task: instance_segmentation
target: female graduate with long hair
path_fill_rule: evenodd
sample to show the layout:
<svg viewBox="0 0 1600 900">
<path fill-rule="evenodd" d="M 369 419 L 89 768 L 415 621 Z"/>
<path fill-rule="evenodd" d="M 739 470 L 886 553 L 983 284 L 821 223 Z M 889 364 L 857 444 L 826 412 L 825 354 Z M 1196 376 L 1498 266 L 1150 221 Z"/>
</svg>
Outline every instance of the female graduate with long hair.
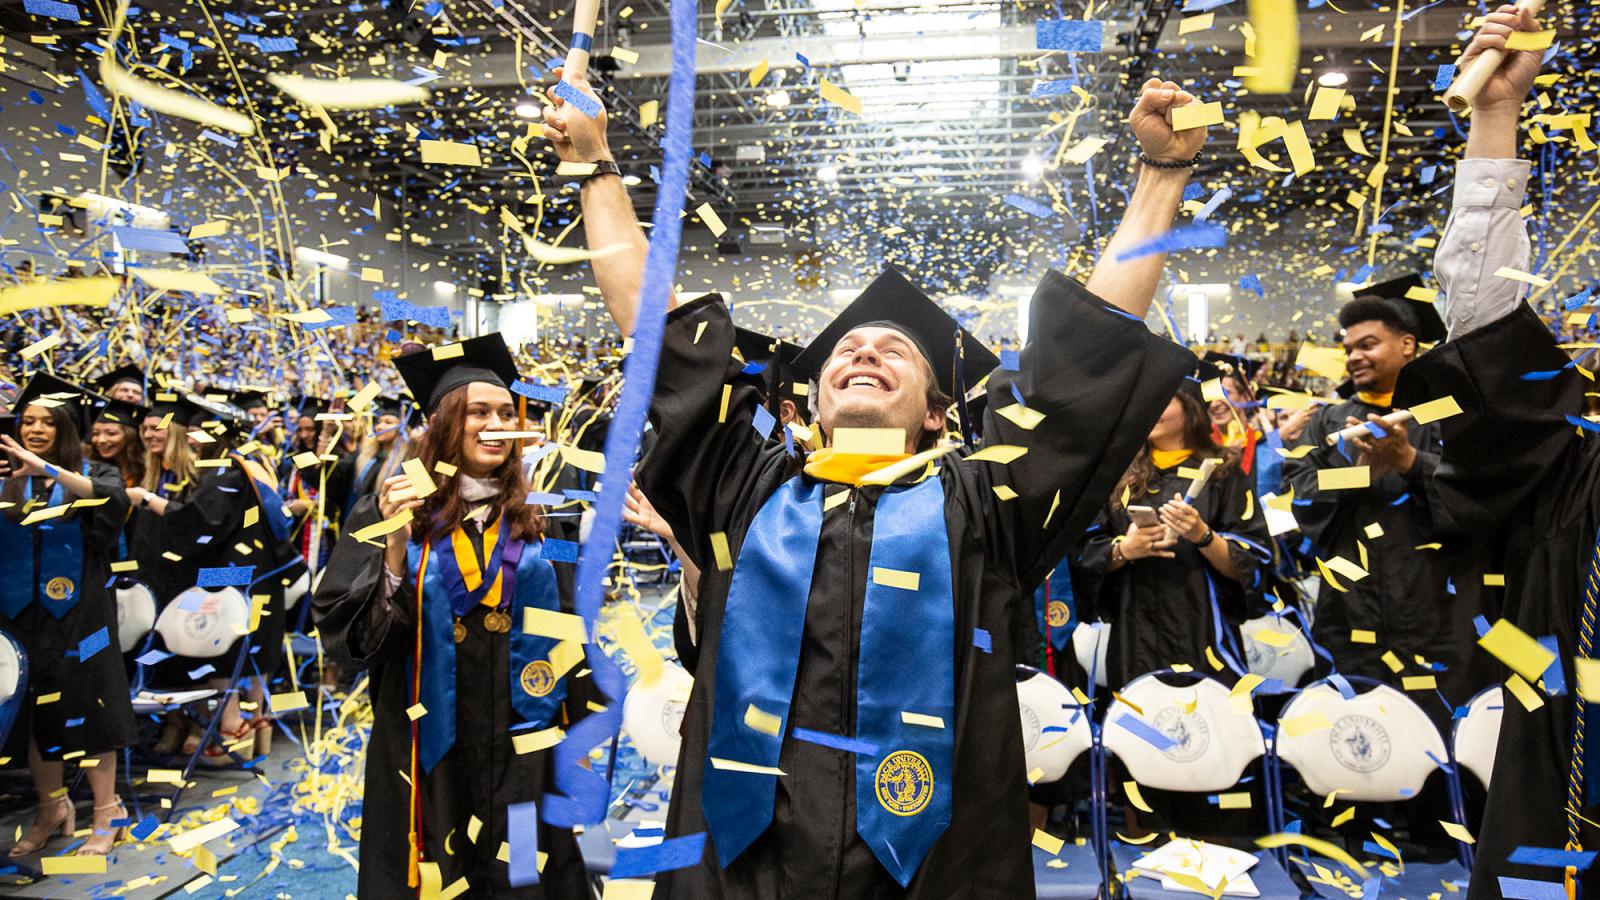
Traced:
<svg viewBox="0 0 1600 900">
<path fill-rule="evenodd" d="M 78 855 L 105 855 L 125 829 L 112 824 L 128 816 L 115 791 L 117 751 L 135 740 L 136 730 L 122 658 L 116 650 L 117 618 L 114 600 L 106 586 L 128 504 L 119 472 L 100 462 L 84 462 L 80 437 L 82 389 L 49 375 L 36 375 L 14 403 L 17 437 L 0 435 L 0 566 L 0 627 L 19 640 L 29 660 L 28 693 L 4 754 L 15 758 L 25 752 L 40 803 L 32 829 L 8 851 L 12 858 L 40 852 L 57 831 L 70 838 L 76 829 L 76 810 L 63 785 L 63 760 L 69 755 L 96 762 L 84 771 L 94 797 L 93 833 L 77 850 Z M 93 503 L 29 523 L 34 511 L 61 507 L 79 501 Z"/>
<path fill-rule="evenodd" d="M 123 401 L 111 400 L 100 409 L 91 427 L 88 442 L 95 460 L 117 468 L 126 487 L 133 487 L 142 484 L 147 463 L 145 449 L 140 439 L 139 426 L 145 414 L 144 407 Z"/>
<path fill-rule="evenodd" d="M 569 725 L 584 710 L 581 684 L 567 675 L 581 657 L 581 646 L 524 631 L 525 610 L 573 611 L 569 568 L 546 561 L 555 547 L 536 508 L 524 502 L 529 486 L 513 441 L 483 441 L 482 434 L 521 429 L 510 385 L 516 378 L 515 364 L 498 333 L 399 357 L 394 362 L 428 416 L 427 430 L 412 451 L 422 470 L 393 476 L 355 507 L 315 594 L 317 629 L 336 658 L 370 670 L 374 724 L 368 748 L 358 895 L 365 897 L 411 896 L 422 883 L 453 885 L 463 878 L 472 896 L 560 898 L 585 896 L 585 869 L 572 832 L 534 821 L 554 777 L 552 749 L 520 751 L 514 741 Z M 549 855 L 535 879 L 527 871 L 535 850 Z M 385 521 L 392 527 L 383 538 L 362 531 Z M 496 858 L 509 841 L 510 866 Z"/>
</svg>

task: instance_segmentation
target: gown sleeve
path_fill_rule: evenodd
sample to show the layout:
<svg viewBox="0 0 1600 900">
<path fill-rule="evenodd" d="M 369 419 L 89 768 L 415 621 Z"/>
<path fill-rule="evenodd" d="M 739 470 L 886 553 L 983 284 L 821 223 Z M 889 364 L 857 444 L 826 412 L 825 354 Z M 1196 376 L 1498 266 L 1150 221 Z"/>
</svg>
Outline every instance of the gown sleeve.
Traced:
<svg viewBox="0 0 1600 900">
<path fill-rule="evenodd" d="M 210 478 L 203 478 L 197 486 L 181 500 L 170 503 L 161 520 L 162 527 L 166 534 L 166 545 L 183 554 L 196 545 L 203 543 L 225 545 L 232 543 L 231 536 L 239 527 L 247 501 L 253 501 L 254 497 L 241 471 L 231 467 L 222 473 Z"/>
<path fill-rule="evenodd" d="M 82 520 L 86 545 L 114 552 L 130 511 L 130 505 L 120 473 L 116 467 L 97 462 L 91 463 L 87 475 L 93 486 L 93 499 L 106 498 L 106 502 L 88 508 Z"/>
<path fill-rule="evenodd" d="M 354 532 L 380 520 L 375 496 L 363 497 L 353 509 L 349 526 L 335 545 L 313 598 L 313 618 L 326 648 L 336 659 L 366 669 L 406 654 L 416 627 L 411 612 L 415 607 L 414 589 L 407 578 L 400 578 L 392 591 L 387 590 L 383 543 L 370 544 L 354 539 Z"/>
<path fill-rule="evenodd" d="M 1563 472 L 1576 472 L 1580 467 L 1566 465 L 1593 435 L 1574 427 L 1574 418 L 1582 415 L 1586 381 L 1566 365 L 1570 362 L 1532 308 L 1521 303 L 1515 311 L 1488 325 L 1439 346 L 1402 369 L 1395 403 L 1407 406 L 1451 396 L 1463 413 L 1440 420 L 1444 448 L 1428 487 L 1435 504 L 1446 511 L 1453 525 L 1470 534 L 1496 534 L 1539 493 L 1554 490 Z"/>
<path fill-rule="evenodd" d="M 664 519 L 693 562 L 703 570 L 714 563 L 711 535 L 728 532 L 737 513 L 755 508 L 750 504 L 760 471 L 785 453 L 782 443 L 770 444 L 754 425 L 763 399 L 757 381 L 742 375 L 743 364 L 734 357 L 735 331 L 727 308 L 719 295 L 709 294 L 668 313 L 649 419 L 658 436 L 636 472 L 637 484 Z"/>
<path fill-rule="evenodd" d="M 1208 489 L 1217 489 L 1217 508 L 1209 525 L 1216 534 L 1218 539 L 1225 540 L 1231 561 L 1239 577 L 1237 583 L 1248 604 L 1260 596 L 1272 557 L 1270 536 L 1258 498 L 1254 497 L 1251 477 L 1234 468 L 1227 477 L 1214 482 Z"/>
<path fill-rule="evenodd" d="M 1117 528 L 1117 521 L 1108 507 L 1102 507 L 1094 521 L 1077 541 L 1072 552 L 1070 568 L 1073 594 L 1076 604 L 1077 619 L 1082 622 L 1091 622 L 1104 617 L 1107 613 L 1106 605 L 1101 603 L 1101 592 L 1106 580 L 1111 550 L 1118 536 L 1127 530 Z"/>
<path fill-rule="evenodd" d="M 1151 333 L 1142 322 L 1107 305 L 1076 281 L 1050 270 L 1035 291 L 1030 307 L 1030 341 L 1021 354 L 1019 371 L 996 370 L 990 377 L 984 427 L 985 445 L 1018 445 L 1028 452 L 1008 464 L 962 461 L 979 481 L 988 558 L 1028 591 L 1038 584 L 1084 530 L 1136 454 L 1184 377 L 1196 367 L 1193 352 Z M 1016 415 L 1017 393 L 1028 409 L 1044 417 L 1036 422 Z M 999 500 L 992 489 L 1004 485 L 1017 496 Z"/>
</svg>

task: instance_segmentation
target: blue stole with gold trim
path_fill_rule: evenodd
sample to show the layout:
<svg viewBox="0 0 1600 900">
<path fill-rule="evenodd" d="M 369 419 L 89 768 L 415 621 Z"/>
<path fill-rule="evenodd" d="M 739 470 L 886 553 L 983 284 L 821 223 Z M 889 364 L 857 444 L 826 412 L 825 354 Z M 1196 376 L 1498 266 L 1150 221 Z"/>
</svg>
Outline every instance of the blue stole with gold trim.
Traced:
<svg viewBox="0 0 1600 900">
<path fill-rule="evenodd" d="M 541 557 L 542 543 L 525 543 L 501 537 L 502 594 L 510 596 L 511 630 L 508 636 L 509 678 L 512 707 L 522 724 L 539 730 L 550 725 L 566 696 L 566 681 L 555 677 L 549 655 L 559 641 L 546 636 L 526 634 L 522 629 L 524 608 L 560 611 L 559 593 L 552 564 Z M 422 662 L 419 698 L 428 712 L 418 720 L 418 763 L 428 773 L 456 742 L 456 655 L 453 635 L 452 588 L 448 562 L 454 562 L 448 535 L 430 548 L 428 569 L 422 574 L 422 595 L 419 601 L 423 621 Z M 421 542 L 411 541 L 407 548 L 407 569 L 415 577 L 420 560 Z M 484 572 L 484 584 L 493 581 L 493 569 Z M 415 678 L 415 659 L 410 664 L 410 675 Z"/>
<path fill-rule="evenodd" d="M 877 504 L 860 638 L 856 726 L 857 831 L 899 884 L 908 885 L 931 847 L 947 828 L 951 813 L 954 729 L 954 599 L 942 485 L 935 476 L 915 485 L 887 487 Z M 823 516 L 823 483 L 799 475 L 781 486 L 761 507 L 739 551 L 721 630 L 711 731 L 701 801 L 721 864 L 726 867 L 766 829 L 772 819 L 777 776 L 747 766 L 777 768 L 794 693 L 806 613 Z"/>
<path fill-rule="evenodd" d="M 84 561 L 83 535 L 79 521 L 56 518 L 25 527 L 0 513 L 0 614 L 13 620 L 30 605 L 36 595 L 49 613 L 58 621 L 75 607 L 81 595 Z M 66 503 L 64 486 L 55 482 L 45 509 Z M 24 487 L 24 505 L 33 498 L 33 478 L 28 478 Z"/>
</svg>

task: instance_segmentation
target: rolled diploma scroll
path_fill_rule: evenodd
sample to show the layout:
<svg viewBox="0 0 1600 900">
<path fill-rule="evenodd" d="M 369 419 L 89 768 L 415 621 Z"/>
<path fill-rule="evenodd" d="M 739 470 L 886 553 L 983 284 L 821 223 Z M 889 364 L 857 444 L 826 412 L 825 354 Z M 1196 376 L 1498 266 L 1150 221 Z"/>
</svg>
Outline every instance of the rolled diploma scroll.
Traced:
<svg viewBox="0 0 1600 900">
<path fill-rule="evenodd" d="M 573 37 L 564 63 L 563 80 L 570 82 L 585 78 L 590 57 L 599 9 L 599 0 L 577 0 L 574 7 Z"/>
<path fill-rule="evenodd" d="M 1341 440 L 1349 440 L 1361 435 L 1370 433 L 1366 423 L 1359 424 L 1350 426 L 1326 437 L 1326 443 L 1331 446 L 1337 444 Z M 1391 426 L 1411 421 L 1414 417 L 1410 410 L 1396 410 L 1379 418 L 1382 422 Z"/>
<path fill-rule="evenodd" d="M 1477 96 L 1489 79 L 1501 65 L 1505 56 L 1505 50 L 1491 49 L 1485 51 L 1464 71 L 1459 73 L 1444 95 L 1445 104 L 1456 114 L 1464 114 L 1472 108 Z M 1536 16 L 1541 13 L 1545 5 L 1544 0 L 1521 0 L 1515 5 L 1520 9 L 1526 9 Z"/>
<path fill-rule="evenodd" d="M 1221 460 L 1217 458 L 1207 458 L 1200 463 L 1197 474 L 1192 481 L 1185 493 L 1185 501 L 1190 503 L 1202 493 L 1215 469 L 1220 465 Z M 1177 532 L 1169 526 L 1166 531 L 1166 541 L 1174 541 L 1177 537 Z"/>
</svg>

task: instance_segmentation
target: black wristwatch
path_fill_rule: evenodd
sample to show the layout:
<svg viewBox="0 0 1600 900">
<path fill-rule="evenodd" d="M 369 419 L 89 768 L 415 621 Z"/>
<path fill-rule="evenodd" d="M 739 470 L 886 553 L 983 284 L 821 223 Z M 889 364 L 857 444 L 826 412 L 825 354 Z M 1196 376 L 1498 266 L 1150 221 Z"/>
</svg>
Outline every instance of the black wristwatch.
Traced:
<svg viewBox="0 0 1600 900">
<path fill-rule="evenodd" d="M 1216 536 L 1214 530 L 1209 529 L 1203 539 L 1194 543 L 1194 546 L 1198 548 L 1204 548 L 1210 546 L 1214 541 Z"/>
<path fill-rule="evenodd" d="M 620 177 L 622 173 L 620 168 L 614 160 L 604 159 L 593 162 L 594 170 L 578 178 L 577 183 L 581 185 L 589 180 L 602 175 L 614 175 Z"/>
</svg>

